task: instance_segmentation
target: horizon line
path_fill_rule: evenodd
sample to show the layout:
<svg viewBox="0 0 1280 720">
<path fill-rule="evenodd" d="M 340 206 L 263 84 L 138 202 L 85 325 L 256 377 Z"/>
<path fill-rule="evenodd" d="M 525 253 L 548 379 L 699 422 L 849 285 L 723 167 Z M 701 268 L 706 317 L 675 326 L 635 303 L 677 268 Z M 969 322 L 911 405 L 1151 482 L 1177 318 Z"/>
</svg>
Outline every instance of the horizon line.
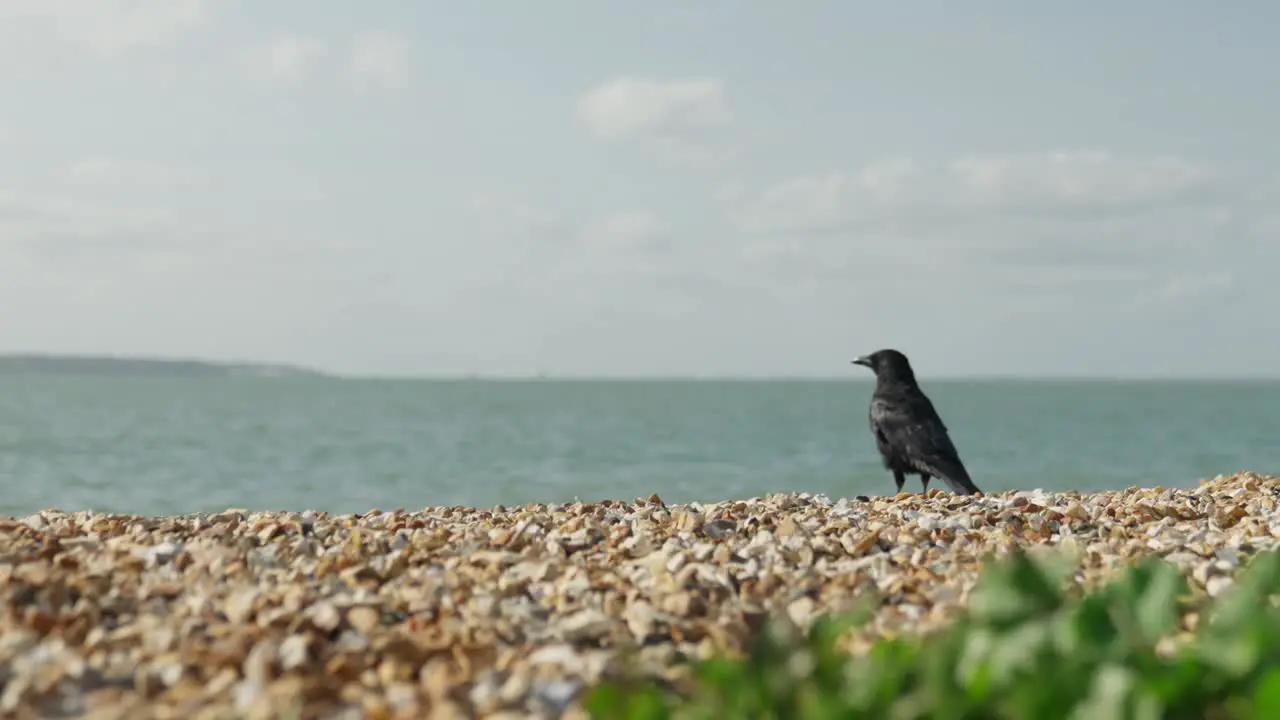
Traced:
<svg viewBox="0 0 1280 720">
<path fill-rule="evenodd" d="M 198 356 L 97 353 L 67 353 L 32 351 L 0 351 L 0 359 L 81 359 L 154 363 L 190 363 L 224 367 L 231 366 L 284 369 L 329 379 L 360 380 L 385 380 L 530 382 L 774 382 L 783 381 L 806 382 L 874 382 L 874 377 L 867 373 L 829 374 L 794 373 L 708 374 L 687 373 L 657 374 L 610 374 L 576 373 L 558 374 L 548 371 L 518 373 L 444 372 L 345 372 L 289 361 L 230 359 L 218 359 Z M 1020 382 L 1265 382 L 1280 381 L 1280 375 L 1240 374 L 1171 375 L 1024 373 L 917 373 L 918 377 L 929 382 Z"/>
<path fill-rule="evenodd" d="M 336 379 L 367 380 L 412 380 L 454 382 L 478 381 L 511 382 L 767 382 L 787 381 L 808 382 L 874 382 L 874 377 L 804 374 L 718 374 L 712 375 L 672 374 L 646 375 L 570 374 L 558 375 L 549 373 L 531 374 L 441 373 L 350 373 L 325 371 L 325 376 Z M 1061 382 L 1093 381 L 1112 382 L 1237 382 L 1280 381 L 1280 375 L 1146 375 L 978 374 L 945 374 L 929 375 L 919 374 L 920 379 L 932 382 L 962 381 L 1006 381 Z"/>
</svg>

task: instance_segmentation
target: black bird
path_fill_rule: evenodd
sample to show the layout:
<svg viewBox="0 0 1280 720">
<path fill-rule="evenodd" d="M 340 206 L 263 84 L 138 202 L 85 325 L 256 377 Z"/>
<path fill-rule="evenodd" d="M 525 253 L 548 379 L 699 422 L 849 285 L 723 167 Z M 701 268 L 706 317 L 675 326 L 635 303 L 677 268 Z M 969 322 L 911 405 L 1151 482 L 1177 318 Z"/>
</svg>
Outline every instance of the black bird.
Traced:
<svg viewBox="0 0 1280 720">
<path fill-rule="evenodd" d="M 870 426 L 885 467 L 893 472 L 897 490 L 901 493 L 907 473 L 919 475 L 925 492 L 933 476 L 940 477 L 956 494 L 981 494 L 963 464 L 943 422 L 928 398 L 919 387 L 907 357 L 895 349 L 884 349 L 854 360 L 853 364 L 865 366 L 876 373 L 876 387 L 872 397 L 869 414 Z"/>
</svg>

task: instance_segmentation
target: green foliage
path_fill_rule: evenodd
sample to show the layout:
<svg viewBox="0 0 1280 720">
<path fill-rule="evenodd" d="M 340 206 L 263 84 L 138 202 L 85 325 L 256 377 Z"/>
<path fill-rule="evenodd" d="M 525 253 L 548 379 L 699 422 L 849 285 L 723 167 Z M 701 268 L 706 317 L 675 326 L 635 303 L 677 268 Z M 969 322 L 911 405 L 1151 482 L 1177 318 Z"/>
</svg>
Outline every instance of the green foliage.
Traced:
<svg viewBox="0 0 1280 720">
<path fill-rule="evenodd" d="M 597 686 L 585 699 L 592 717 L 625 720 L 763 718 L 817 720 L 841 718 L 972 720 L 1155 719 L 1280 718 L 1280 613 L 1271 600 L 1280 590 L 1280 550 L 1258 554 L 1223 597 L 1202 607 L 1195 636 L 1172 652 L 1157 652 L 1157 643 L 1177 633 L 1182 608 L 1194 600 L 1183 574 L 1160 558 L 1149 558 L 1130 567 L 1119 579 L 1096 591 L 1082 594 L 1070 579 L 1076 564 L 1059 558 L 1037 561 L 1020 552 L 988 566 L 973 591 L 966 614 L 942 632 L 928 636 L 882 640 L 864 655 L 851 656 L 838 647 L 837 638 L 864 619 L 865 612 L 846 618 L 822 618 L 804 635 L 789 624 L 775 623 L 761 633 L 745 659 L 716 658 L 694 664 L 692 687 L 679 693 L 633 681 Z"/>
</svg>

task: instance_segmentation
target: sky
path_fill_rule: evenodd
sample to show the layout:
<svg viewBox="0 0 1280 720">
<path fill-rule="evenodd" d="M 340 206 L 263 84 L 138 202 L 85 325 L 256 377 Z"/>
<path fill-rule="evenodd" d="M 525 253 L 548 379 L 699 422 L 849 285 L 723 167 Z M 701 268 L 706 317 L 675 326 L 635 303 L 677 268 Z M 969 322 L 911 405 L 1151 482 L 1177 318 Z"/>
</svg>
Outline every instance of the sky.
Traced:
<svg viewBox="0 0 1280 720">
<path fill-rule="evenodd" d="M 859 376 L 851 358 L 887 346 L 907 352 L 920 375 L 1280 376 L 1280 159 L 1278 4 L 1137 0 L 1121 4 L 993 2 L 677 2 L 364 0 L 2 0 L 0 4 L 0 352 L 88 353 L 297 363 L 342 373 L 380 375 Z"/>
</svg>

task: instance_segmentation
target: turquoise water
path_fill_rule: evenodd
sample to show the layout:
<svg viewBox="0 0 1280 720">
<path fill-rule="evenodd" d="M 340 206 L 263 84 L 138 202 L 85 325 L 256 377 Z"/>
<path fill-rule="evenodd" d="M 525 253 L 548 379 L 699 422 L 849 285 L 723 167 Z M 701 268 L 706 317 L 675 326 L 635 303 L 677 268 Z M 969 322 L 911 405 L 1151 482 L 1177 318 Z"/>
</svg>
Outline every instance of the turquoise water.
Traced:
<svg viewBox="0 0 1280 720">
<path fill-rule="evenodd" d="M 822 492 L 834 497 L 893 492 L 892 478 L 880 466 L 865 420 L 872 385 L 869 381 L 688 382 L 434 381 L 215 378 L 211 379 L 44 377 L 0 377 L 0 514 L 22 514 L 49 507 L 158 514 L 237 507 L 344 512 L 446 504 L 489 505 L 647 496 L 655 492 L 668 501 L 713 500 L 781 491 Z M 1189 486 L 1201 478 L 1244 469 L 1280 473 L 1280 383 L 924 381 L 980 488 L 991 491 L 1017 488 L 1106 489 L 1138 484 Z"/>
</svg>

